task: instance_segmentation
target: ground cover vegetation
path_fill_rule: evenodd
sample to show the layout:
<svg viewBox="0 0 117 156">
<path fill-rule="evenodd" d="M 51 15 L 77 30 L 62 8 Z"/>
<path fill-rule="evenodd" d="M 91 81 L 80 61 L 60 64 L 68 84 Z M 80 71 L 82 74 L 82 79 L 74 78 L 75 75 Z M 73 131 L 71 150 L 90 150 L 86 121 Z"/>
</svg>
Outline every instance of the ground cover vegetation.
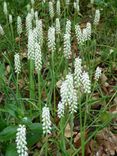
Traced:
<svg viewBox="0 0 117 156">
<path fill-rule="evenodd" d="M 0 156 L 78 156 L 115 156 L 117 153 L 117 5 L 116 1 L 110 0 L 49 0 L 51 1 L 43 0 L 23 0 L 19 1 L 9 0 L 6 1 L 0 0 Z"/>
</svg>

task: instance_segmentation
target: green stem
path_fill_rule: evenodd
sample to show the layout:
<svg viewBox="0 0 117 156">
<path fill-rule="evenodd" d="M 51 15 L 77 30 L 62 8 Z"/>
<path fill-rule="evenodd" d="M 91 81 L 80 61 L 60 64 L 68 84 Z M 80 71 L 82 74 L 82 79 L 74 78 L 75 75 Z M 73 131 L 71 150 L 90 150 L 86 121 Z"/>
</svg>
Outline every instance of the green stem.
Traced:
<svg viewBox="0 0 117 156">
<path fill-rule="evenodd" d="M 84 136 L 83 131 L 82 118 L 82 112 L 81 103 L 80 102 L 79 107 L 80 121 L 80 128 L 81 140 L 81 144 L 82 156 L 84 156 Z"/>
<path fill-rule="evenodd" d="M 30 60 L 30 99 L 34 99 L 35 98 L 35 94 L 34 83 L 34 64 L 33 60 Z"/>
<path fill-rule="evenodd" d="M 54 64 L 54 52 L 52 52 L 52 75 L 53 83 L 52 81 L 53 85 L 52 83 L 53 92 L 54 104 L 54 113 L 56 113 L 56 99 L 55 86 L 55 77 Z"/>
<path fill-rule="evenodd" d="M 70 145 L 72 150 L 72 145 L 71 147 L 72 143 L 73 132 L 74 122 L 74 114 L 73 113 L 69 114 L 71 115 L 70 121 L 71 127 L 71 144 Z"/>
<path fill-rule="evenodd" d="M 48 135 L 46 135 L 46 141 L 45 152 L 45 156 L 48 156 Z"/>
<path fill-rule="evenodd" d="M 64 130 L 64 120 L 63 116 L 60 120 L 60 126 L 61 134 L 61 138 L 62 150 L 65 154 L 66 152 L 66 147 L 65 143 Z"/>
<path fill-rule="evenodd" d="M 17 77 L 16 82 L 16 97 L 19 98 L 19 92 L 18 79 L 18 72 L 16 76 Z"/>
<path fill-rule="evenodd" d="M 40 71 L 38 71 L 38 102 L 40 113 L 40 122 L 41 120 L 41 108 L 42 110 L 41 105 L 41 84 L 40 75 Z"/>
</svg>

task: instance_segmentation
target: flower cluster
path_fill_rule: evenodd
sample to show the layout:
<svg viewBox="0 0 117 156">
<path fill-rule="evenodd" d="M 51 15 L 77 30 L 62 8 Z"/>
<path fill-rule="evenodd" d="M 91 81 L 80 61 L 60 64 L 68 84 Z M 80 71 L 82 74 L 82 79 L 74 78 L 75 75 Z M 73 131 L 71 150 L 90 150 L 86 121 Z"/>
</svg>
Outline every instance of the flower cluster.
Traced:
<svg viewBox="0 0 117 156">
<path fill-rule="evenodd" d="M 28 15 L 26 17 L 26 28 L 28 34 L 31 29 L 32 31 L 32 16 L 29 12 Z"/>
<path fill-rule="evenodd" d="M 75 25 L 75 32 L 78 44 L 82 44 L 82 32 L 80 26 L 81 25 Z"/>
<path fill-rule="evenodd" d="M 60 23 L 59 18 L 56 18 L 56 34 L 60 34 Z"/>
<path fill-rule="evenodd" d="M 50 0 L 49 5 L 49 13 L 52 20 L 54 16 L 54 14 L 53 2 L 51 2 Z"/>
<path fill-rule="evenodd" d="M 71 32 L 71 21 L 69 20 L 67 20 L 66 25 L 66 34 L 69 34 L 70 36 Z"/>
<path fill-rule="evenodd" d="M 84 27 L 82 31 L 79 25 L 75 25 L 75 33 L 77 38 L 78 44 L 82 44 L 88 40 L 92 39 L 91 38 L 91 23 L 87 22 L 86 27 L 85 29 Z"/>
<path fill-rule="evenodd" d="M 18 16 L 17 19 L 17 32 L 19 36 L 22 32 L 22 21 L 20 16 Z"/>
<path fill-rule="evenodd" d="M 38 35 L 38 39 L 41 46 L 43 45 L 43 26 L 41 18 L 40 20 L 36 20 L 36 26 Z"/>
<path fill-rule="evenodd" d="M 43 106 L 42 113 L 42 122 L 43 134 L 50 134 L 51 132 L 51 126 L 50 113 L 49 109 L 46 105 L 44 108 Z"/>
<path fill-rule="evenodd" d="M 42 66 L 42 62 L 41 49 L 40 45 L 37 43 L 35 43 L 35 68 L 37 72 L 41 70 Z"/>
<path fill-rule="evenodd" d="M 95 73 L 95 80 L 98 81 L 101 75 L 102 70 L 101 69 L 100 67 L 97 67 Z"/>
<path fill-rule="evenodd" d="M 57 0 L 56 7 L 56 12 L 59 17 L 61 12 L 60 7 L 60 0 Z"/>
<path fill-rule="evenodd" d="M 81 82 L 82 80 L 83 92 L 86 93 L 91 93 L 91 81 L 90 81 L 88 73 L 84 71 L 82 74 L 81 80 L 82 78 Z"/>
<path fill-rule="evenodd" d="M 77 89 L 81 84 L 81 80 L 82 68 L 82 61 L 79 57 L 75 59 L 74 68 L 75 68 L 74 71 L 74 82 Z"/>
<path fill-rule="evenodd" d="M 54 52 L 55 50 L 55 28 L 54 27 L 50 27 L 48 31 L 48 47 L 50 51 Z"/>
<path fill-rule="evenodd" d="M 75 3 L 74 1 L 74 8 L 78 13 L 80 10 L 79 5 L 79 1 L 77 0 L 76 1 Z"/>
<path fill-rule="evenodd" d="M 59 118 L 63 117 L 64 115 L 64 108 L 65 108 L 63 103 L 60 101 L 58 104 L 57 114 Z"/>
<path fill-rule="evenodd" d="M 18 53 L 14 55 L 14 61 L 15 67 L 15 71 L 18 75 L 21 71 L 21 68 L 20 57 Z"/>
<path fill-rule="evenodd" d="M 77 96 L 75 88 L 74 90 L 73 80 L 73 76 L 72 74 L 68 74 L 66 77 L 66 80 L 64 81 L 63 82 L 60 89 L 61 101 L 61 103 L 59 103 L 58 108 L 59 108 L 58 111 L 58 117 L 61 117 L 62 116 L 64 111 L 64 107 L 68 105 L 69 107 L 69 111 L 72 113 L 76 112 L 77 108 Z M 62 111 L 62 115 L 61 113 Z"/>
<path fill-rule="evenodd" d="M 9 23 L 12 24 L 13 20 L 12 21 L 12 16 L 13 15 L 9 14 Z"/>
<path fill-rule="evenodd" d="M 3 11 L 6 16 L 8 15 L 8 12 L 7 5 L 6 1 L 4 1 L 3 6 Z"/>
<path fill-rule="evenodd" d="M 94 25 L 98 25 L 100 20 L 100 10 L 98 8 L 95 12 Z"/>
<path fill-rule="evenodd" d="M 18 130 L 17 128 L 16 138 L 17 152 L 19 156 L 28 156 L 28 152 L 26 151 L 28 151 L 26 139 L 26 129 L 25 125 L 19 125 Z"/>
<path fill-rule="evenodd" d="M 64 55 L 66 59 L 69 59 L 71 55 L 71 47 L 70 36 L 67 32 L 65 35 L 64 33 Z"/>
<path fill-rule="evenodd" d="M 35 58 L 35 53 L 34 44 L 35 46 L 34 37 L 33 30 L 30 30 L 28 36 L 28 59 L 30 59 L 34 60 Z"/>
<path fill-rule="evenodd" d="M 2 26 L 1 25 L 0 23 L 0 35 L 4 35 L 4 31 Z"/>
</svg>

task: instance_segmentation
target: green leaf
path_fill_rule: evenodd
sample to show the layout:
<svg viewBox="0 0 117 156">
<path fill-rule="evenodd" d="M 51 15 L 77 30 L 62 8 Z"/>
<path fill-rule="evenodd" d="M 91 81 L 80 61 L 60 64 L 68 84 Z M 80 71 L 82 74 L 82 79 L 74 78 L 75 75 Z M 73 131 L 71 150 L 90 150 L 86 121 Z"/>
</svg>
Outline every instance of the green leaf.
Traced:
<svg viewBox="0 0 117 156">
<path fill-rule="evenodd" d="M 15 144 L 9 144 L 9 145 L 6 150 L 5 156 L 17 156 L 18 154 L 17 153 Z"/>
<path fill-rule="evenodd" d="M 17 126 L 9 126 L 4 129 L 3 130 L 0 134 L 0 141 L 7 141 L 16 137 L 15 136 L 17 130 Z"/>
<path fill-rule="evenodd" d="M 0 131 L 1 131 L 7 126 L 5 120 L 1 119 L 0 120 Z"/>
<path fill-rule="evenodd" d="M 42 129 L 42 125 L 39 123 L 32 123 L 28 125 L 28 126 L 30 130 L 31 131 L 27 134 L 27 138 L 28 146 L 32 146 L 40 140 L 43 133 Z"/>
</svg>

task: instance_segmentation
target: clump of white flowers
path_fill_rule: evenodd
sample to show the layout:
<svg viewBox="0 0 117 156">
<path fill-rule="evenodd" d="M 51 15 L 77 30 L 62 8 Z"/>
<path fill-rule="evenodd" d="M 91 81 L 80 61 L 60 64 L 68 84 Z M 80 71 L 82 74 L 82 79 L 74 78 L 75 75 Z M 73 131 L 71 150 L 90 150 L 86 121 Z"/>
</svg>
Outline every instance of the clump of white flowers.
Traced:
<svg viewBox="0 0 117 156">
<path fill-rule="evenodd" d="M 55 28 L 53 27 L 49 27 L 48 34 L 48 47 L 50 51 L 54 52 L 55 50 Z"/>
<path fill-rule="evenodd" d="M 66 25 L 66 34 L 67 32 L 70 36 L 71 32 L 71 21 L 69 20 L 67 20 Z"/>
<path fill-rule="evenodd" d="M 86 93 L 91 93 L 91 81 L 90 81 L 88 73 L 84 71 L 82 74 L 81 80 L 82 82 L 83 92 Z"/>
<path fill-rule="evenodd" d="M 42 66 L 42 61 L 41 48 L 39 44 L 37 43 L 35 43 L 35 68 L 37 72 L 41 70 Z"/>
<path fill-rule="evenodd" d="M 67 105 L 69 106 L 69 110 L 71 114 L 72 113 L 76 112 L 77 108 L 77 97 L 76 90 L 74 88 L 73 79 L 73 75 L 72 74 L 68 74 L 66 77 L 66 80 L 64 81 L 63 82 L 60 89 L 61 101 L 63 105 L 64 103 L 64 106 Z"/>
<path fill-rule="evenodd" d="M 95 77 L 93 78 L 97 81 L 98 81 L 101 75 L 102 70 L 101 69 L 100 67 L 97 67 L 95 73 Z"/>
<path fill-rule="evenodd" d="M 50 113 L 49 109 L 46 105 L 44 108 L 43 106 L 42 113 L 42 122 L 43 134 L 47 134 L 46 135 L 51 133 L 51 126 Z"/>
<path fill-rule="evenodd" d="M 89 22 L 87 22 L 86 26 L 87 36 L 87 40 L 91 40 L 91 23 Z"/>
<path fill-rule="evenodd" d="M 79 25 L 75 25 L 75 33 L 77 38 L 78 44 L 82 44 L 88 40 L 92 39 L 91 38 L 91 23 L 89 22 L 87 22 L 85 29 L 84 27 L 82 31 Z"/>
<path fill-rule="evenodd" d="M 58 104 L 57 114 L 59 118 L 63 117 L 64 115 L 64 108 L 65 108 L 63 103 L 60 101 Z"/>
<path fill-rule="evenodd" d="M 28 36 L 28 59 L 32 59 L 33 61 L 35 58 L 35 50 L 34 45 L 35 47 L 34 37 L 33 30 L 30 30 Z"/>
<path fill-rule="evenodd" d="M 83 42 L 82 32 L 80 26 L 81 25 L 75 25 L 75 32 L 78 44 L 82 44 Z"/>
<path fill-rule="evenodd" d="M 79 57 L 75 59 L 74 69 L 75 67 L 74 72 L 74 79 L 75 87 L 77 88 L 81 85 L 81 81 L 82 69 L 82 61 Z"/>
<path fill-rule="evenodd" d="M 14 61 L 15 67 L 15 71 L 18 75 L 21 71 L 21 66 L 20 57 L 18 53 L 14 55 Z"/>
<path fill-rule="evenodd" d="M 12 21 L 12 16 L 13 15 L 9 14 L 9 23 L 12 24 L 13 20 Z"/>
<path fill-rule="evenodd" d="M 26 151 L 28 151 L 26 139 L 26 129 L 25 125 L 19 125 L 18 130 L 17 128 L 16 138 L 16 142 L 17 148 L 16 146 L 17 150 L 18 156 L 28 156 L 28 152 Z"/>
<path fill-rule="evenodd" d="M 50 18 L 53 19 L 54 15 L 54 11 L 53 2 L 50 1 L 49 4 L 49 10 Z"/>
<path fill-rule="evenodd" d="M 37 42 L 38 42 L 38 31 L 36 27 L 33 29 L 33 31 L 34 43 Z"/>
<path fill-rule="evenodd" d="M 17 32 L 19 36 L 22 32 L 22 21 L 20 16 L 18 16 L 17 19 Z"/>
<path fill-rule="evenodd" d="M 29 12 L 26 17 L 26 28 L 28 34 L 29 32 L 32 28 L 32 16 Z"/>
<path fill-rule="evenodd" d="M 3 11 L 6 16 L 8 15 L 8 12 L 7 5 L 6 1 L 4 1 L 3 6 Z"/>
<path fill-rule="evenodd" d="M 60 22 L 59 18 L 56 18 L 56 33 L 57 35 L 60 34 Z"/>
<path fill-rule="evenodd" d="M 98 25 L 100 20 L 100 10 L 98 8 L 95 12 L 94 25 Z"/>
<path fill-rule="evenodd" d="M 41 18 L 40 20 L 36 20 L 36 26 L 38 34 L 38 39 L 41 46 L 42 46 L 43 42 L 43 26 Z"/>
<path fill-rule="evenodd" d="M 82 43 L 85 43 L 83 42 L 87 41 L 87 29 L 85 27 L 82 32 Z"/>
<path fill-rule="evenodd" d="M 5 34 L 2 26 L 1 25 L 0 23 L 0 35 L 4 35 Z"/>
<path fill-rule="evenodd" d="M 69 59 L 72 53 L 71 52 L 71 45 L 70 38 L 70 34 L 66 33 L 65 35 L 64 33 L 64 57 L 67 59 Z"/>
<path fill-rule="evenodd" d="M 74 8 L 76 11 L 77 12 L 81 11 L 80 10 L 79 3 L 79 1 L 75 1 L 77 2 L 74 2 Z"/>
<path fill-rule="evenodd" d="M 56 6 L 56 10 L 57 16 L 60 16 L 61 11 L 60 6 L 60 0 L 57 0 Z"/>
</svg>

